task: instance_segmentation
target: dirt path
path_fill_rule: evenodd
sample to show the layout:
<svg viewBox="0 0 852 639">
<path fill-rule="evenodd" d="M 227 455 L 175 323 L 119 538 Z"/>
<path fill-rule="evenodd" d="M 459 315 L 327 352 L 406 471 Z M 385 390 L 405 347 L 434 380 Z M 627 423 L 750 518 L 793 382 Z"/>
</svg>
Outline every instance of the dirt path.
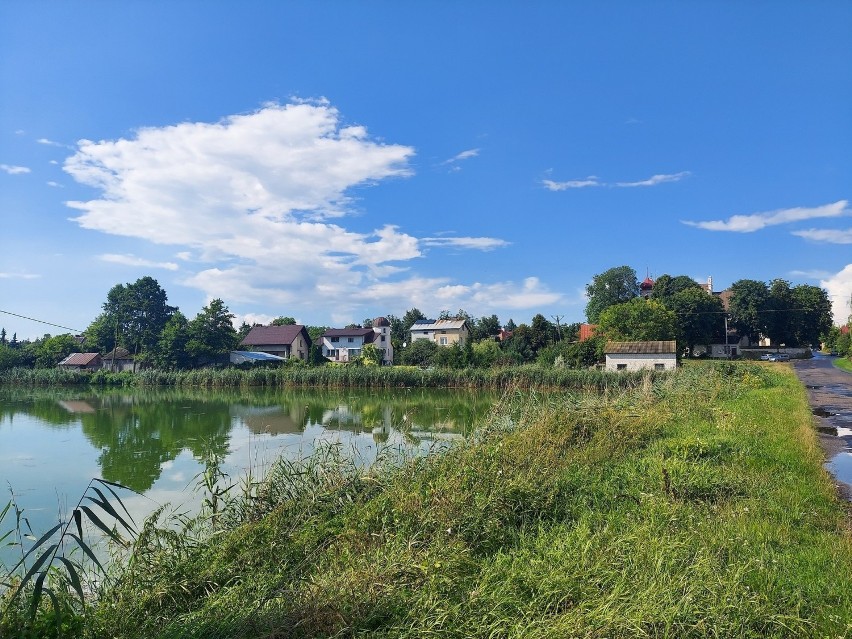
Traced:
<svg viewBox="0 0 852 639">
<path fill-rule="evenodd" d="M 818 355 L 812 359 L 795 361 L 794 368 L 799 378 L 808 390 L 809 400 L 814 413 L 819 419 L 819 439 L 826 458 L 826 469 L 834 476 L 840 493 L 846 499 L 852 501 L 852 375 L 833 366 L 831 357 Z"/>
</svg>

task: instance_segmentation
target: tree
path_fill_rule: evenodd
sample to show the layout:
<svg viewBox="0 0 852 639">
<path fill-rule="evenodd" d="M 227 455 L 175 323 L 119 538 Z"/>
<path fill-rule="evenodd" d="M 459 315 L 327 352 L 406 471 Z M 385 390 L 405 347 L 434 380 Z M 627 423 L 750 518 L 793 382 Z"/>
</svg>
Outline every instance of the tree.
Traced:
<svg viewBox="0 0 852 639">
<path fill-rule="evenodd" d="M 51 337 L 48 333 L 43 338 L 33 343 L 32 347 L 32 351 L 35 356 L 35 366 L 38 368 L 50 368 L 54 367 L 71 353 L 80 352 L 80 348 L 76 339 L 71 334 L 64 334 Z"/>
<path fill-rule="evenodd" d="M 154 359 L 155 365 L 159 368 L 165 370 L 183 369 L 189 367 L 189 356 L 187 352 L 187 346 L 189 338 L 188 320 L 180 311 L 176 311 L 168 321 L 161 334 Z"/>
<path fill-rule="evenodd" d="M 767 285 L 763 282 L 752 280 L 744 279 L 733 283 L 731 287 L 731 295 L 729 306 L 733 327 L 738 331 L 741 336 L 747 336 L 753 342 L 757 342 L 761 335 L 767 334 L 767 323 L 766 318 L 770 294 Z"/>
<path fill-rule="evenodd" d="M 601 314 L 598 322 L 599 326 L 598 332 L 610 340 L 619 341 L 648 341 L 671 340 L 678 339 L 678 327 L 676 315 L 656 300 L 645 300 L 637 297 L 625 303 L 613 305 L 604 310 Z"/>
<path fill-rule="evenodd" d="M 793 303 L 797 310 L 796 314 L 798 321 L 795 331 L 795 341 L 799 346 L 812 345 L 817 345 L 821 335 L 827 333 L 832 325 L 832 307 L 829 296 L 824 289 L 810 285 L 799 285 L 792 289 Z"/>
<path fill-rule="evenodd" d="M 431 366 L 436 355 L 440 347 L 430 340 L 424 339 L 419 339 L 414 341 L 403 350 L 401 360 L 403 364 L 415 366 Z"/>
<path fill-rule="evenodd" d="M 402 319 L 402 341 L 406 342 L 410 341 L 409 330 L 416 320 L 423 320 L 428 319 L 417 307 L 407 310 Z"/>
<path fill-rule="evenodd" d="M 497 314 L 489 316 L 484 316 L 477 320 L 470 320 L 472 332 L 472 339 L 475 341 L 492 338 L 499 334 L 501 328 Z"/>
<path fill-rule="evenodd" d="M 627 266 L 618 266 L 610 269 L 593 277 L 592 282 L 586 286 L 586 293 L 589 300 L 586 307 L 586 315 L 589 323 L 598 323 L 601 313 L 610 306 L 627 302 L 639 296 L 639 285 L 635 270 Z"/>
<path fill-rule="evenodd" d="M 103 306 L 104 313 L 96 319 L 97 326 L 91 326 L 86 331 L 96 338 L 95 342 L 103 348 L 121 346 L 136 354 L 155 349 L 160 335 L 168 320 L 177 309 L 168 305 L 166 293 L 153 278 L 146 276 L 133 283 L 115 285 L 107 294 L 107 300 Z M 108 337 L 111 331 L 112 337 Z"/>
<path fill-rule="evenodd" d="M 187 326 L 189 338 L 187 342 L 187 353 L 196 358 L 214 357 L 228 352 L 236 346 L 236 338 L 237 334 L 232 322 L 234 317 L 222 300 L 217 298 L 211 301 Z"/>
<path fill-rule="evenodd" d="M 719 336 L 724 336 L 724 308 L 721 300 L 717 297 L 696 286 L 683 288 L 678 292 L 668 298 L 664 305 L 676 314 L 679 330 L 677 339 L 683 345 L 692 349 L 697 345 L 709 345 Z"/>
<path fill-rule="evenodd" d="M 778 345 L 783 344 L 792 346 L 797 344 L 796 332 L 800 317 L 796 307 L 793 291 L 788 281 L 781 279 L 773 279 L 768 288 L 769 294 L 764 313 L 765 335 L 770 338 L 771 342 Z"/>
<path fill-rule="evenodd" d="M 361 354 L 359 359 L 360 363 L 366 366 L 376 366 L 381 365 L 382 356 L 375 344 L 364 344 L 361 349 Z"/>
<path fill-rule="evenodd" d="M 280 316 L 272 321 L 271 324 L 273 326 L 294 325 L 297 323 L 295 318 L 287 316 Z"/>
<path fill-rule="evenodd" d="M 4 346 L 8 343 L 6 335 L 7 335 L 6 330 L 7 329 L 4 328 L 0 329 L 0 345 L 4 345 Z"/>
<path fill-rule="evenodd" d="M 665 274 L 659 277 L 654 283 L 651 295 L 651 299 L 655 299 L 669 307 L 669 301 L 677 294 L 684 290 L 688 290 L 695 289 L 706 293 L 698 283 L 692 278 L 686 275 L 672 276 Z"/>
<path fill-rule="evenodd" d="M 529 334 L 530 346 L 535 354 L 541 349 L 556 341 L 556 330 L 553 324 L 546 319 L 543 315 L 539 313 L 532 318 Z"/>
<path fill-rule="evenodd" d="M 515 330 L 516 326 L 516 325 L 512 319 L 510 318 L 504 327 L 505 330 L 511 332 Z"/>
</svg>

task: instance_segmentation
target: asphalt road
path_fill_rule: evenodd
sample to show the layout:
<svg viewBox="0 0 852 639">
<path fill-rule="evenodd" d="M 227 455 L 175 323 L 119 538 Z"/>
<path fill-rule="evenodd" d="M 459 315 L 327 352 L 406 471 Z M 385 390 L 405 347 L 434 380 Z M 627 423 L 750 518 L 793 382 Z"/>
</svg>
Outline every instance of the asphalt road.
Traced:
<svg viewBox="0 0 852 639">
<path fill-rule="evenodd" d="M 834 477 L 841 495 L 846 499 L 852 501 L 852 375 L 835 367 L 832 362 L 834 358 L 817 354 L 813 359 L 794 361 L 794 368 L 799 378 L 808 390 L 810 404 L 818 420 L 819 440 L 826 457 L 826 468 Z"/>
</svg>

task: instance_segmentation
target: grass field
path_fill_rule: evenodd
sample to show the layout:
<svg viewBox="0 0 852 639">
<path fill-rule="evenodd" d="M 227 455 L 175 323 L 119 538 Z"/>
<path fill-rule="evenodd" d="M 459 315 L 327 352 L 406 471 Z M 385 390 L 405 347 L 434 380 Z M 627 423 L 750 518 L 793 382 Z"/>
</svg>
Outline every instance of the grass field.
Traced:
<svg viewBox="0 0 852 639">
<path fill-rule="evenodd" d="M 170 517 L 149 521 L 127 556 L 117 562 L 97 601 L 84 614 L 82 636 L 99 637 L 755 637 L 844 637 L 852 635 L 852 543 L 848 505 L 838 502 L 831 479 L 824 473 L 804 390 L 788 367 L 707 362 L 629 388 L 580 393 L 509 392 L 474 437 L 443 454 L 416 460 L 386 458 L 368 473 L 360 472 L 332 448 L 298 464 L 282 461 L 263 484 L 238 492 L 205 519 L 185 523 Z"/>
</svg>

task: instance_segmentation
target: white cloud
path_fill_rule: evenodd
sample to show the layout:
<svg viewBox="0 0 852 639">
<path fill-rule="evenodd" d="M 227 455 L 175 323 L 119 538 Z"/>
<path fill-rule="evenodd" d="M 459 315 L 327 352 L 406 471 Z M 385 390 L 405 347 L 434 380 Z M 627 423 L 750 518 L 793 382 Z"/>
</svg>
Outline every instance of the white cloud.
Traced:
<svg viewBox="0 0 852 639">
<path fill-rule="evenodd" d="M 421 243 L 426 246 L 443 246 L 490 251 L 499 248 L 509 246 L 509 242 L 498 238 L 482 237 L 427 237 L 420 240 Z"/>
<path fill-rule="evenodd" d="M 832 276 L 831 272 L 820 270 L 793 270 L 788 274 L 792 277 L 814 280 L 826 279 Z"/>
<path fill-rule="evenodd" d="M 0 170 L 10 175 L 15 175 L 26 174 L 31 172 L 30 168 L 21 166 L 17 166 L 4 164 L 0 164 Z"/>
<path fill-rule="evenodd" d="M 45 184 L 54 188 L 63 188 L 65 187 L 61 184 L 57 182 L 53 181 L 49 181 Z"/>
<path fill-rule="evenodd" d="M 808 230 L 794 231 L 792 234 L 803 238 L 819 242 L 838 244 L 852 244 L 852 229 L 839 230 L 831 229 L 806 229 Z"/>
<path fill-rule="evenodd" d="M 801 207 L 744 215 L 735 215 L 725 220 L 720 220 L 703 222 L 683 221 L 684 224 L 711 231 L 728 231 L 745 233 L 757 231 L 770 226 L 817 218 L 829 218 L 842 216 L 848 213 L 846 199 L 831 204 L 811 208 Z"/>
<path fill-rule="evenodd" d="M 452 157 L 441 163 L 443 164 L 451 164 L 466 160 L 475 157 L 479 156 L 480 149 L 476 148 L 473 149 L 465 150 Z"/>
<path fill-rule="evenodd" d="M 542 180 L 542 184 L 550 191 L 560 191 L 578 188 L 604 186 L 604 184 L 598 181 L 598 178 L 594 176 L 590 176 L 584 179 L 559 182 L 548 179 Z"/>
<path fill-rule="evenodd" d="M 102 261 L 129 266 L 153 268 L 159 268 L 174 271 L 179 269 L 177 264 L 170 262 L 156 262 L 137 257 L 130 254 L 105 254 L 98 256 Z"/>
<path fill-rule="evenodd" d="M 42 276 L 38 274 L 26 273 L 16 273 L 0 272 L 0 279 L 23 279 L 27 280 L 32 279 L 37 279 Z"/>
<path fill-rule="evenodd" d="M 842 270 L 836 274 L 820 281 L 820 286 L 826 290 L 832 303 L 832 308 L 835 324 L 840 325 L 845 323 L 850 315 L 850 298 L 852 298 L 852 264 L 849 264 Z"/>
<path fill-rule="evenodd" d="M 353 232 L 343 225 L 352 208 L 351 189 L 391 178 L 409 176 L 413 147 L 378 142 L 362 126 L 342 126 L 338 112 L 326 102 L 267 105 L 253 113 L 228 117 L 217 123 L 189 123 L 139 130 L 132 139 L 79 143 L 76 153 L 65 160 L 64 169 L 77 181 L 100 190 L 98 199 L 66 203 L 80 214 L 73 219 L 83 228 L 175 246 L 177 260 L 204 264 L 180 282 L 203 291 L 209 300 L 217 296 L 232 302 L 296 309 L 304 316 L 343 314 L 379 304 L 371 292 L 392 293 L 393 308 L 436 297 L 434 292 L 423 291 L 422 286 L 455 286 L 454 282 L 432 280 L 408 273 L 408 262 L 422 257 L 424 247 L 489 250 L 509 244 L 501 239 L 471 237 L 417 238 L 388 223 L 371 231 Z M 471 297 L 493 285 L 504 291 L 503 298 L 513 304 L 560 298 L 539 285 L 516 288 L 511 283 L 460 285 Z M 143 259 L 127 255 L 107 258 L 124 264 L 145 265 Z M 149 265 L 177 269 L 171 262 Z M 473 157 L 474 149 L 460 154 L 457 158 Z"/>
<path fill-rule="evenodd" d="M 66 145 L 51 140 L 46 138 L 40 138 L 35 141 L 39 144 L 50 146 L 65 147 L 67 148 Z"/>
<path fill-rule="evenodd" d="M 679 181 L 690 175 L 690 171 L 683 171 L 675 174 L 657 174 L 645 180 L 634 182 L 617 182 L 614 186 L 621 187 L 631 187 L 654 186 L 660 184 Z"/>
</svg>

